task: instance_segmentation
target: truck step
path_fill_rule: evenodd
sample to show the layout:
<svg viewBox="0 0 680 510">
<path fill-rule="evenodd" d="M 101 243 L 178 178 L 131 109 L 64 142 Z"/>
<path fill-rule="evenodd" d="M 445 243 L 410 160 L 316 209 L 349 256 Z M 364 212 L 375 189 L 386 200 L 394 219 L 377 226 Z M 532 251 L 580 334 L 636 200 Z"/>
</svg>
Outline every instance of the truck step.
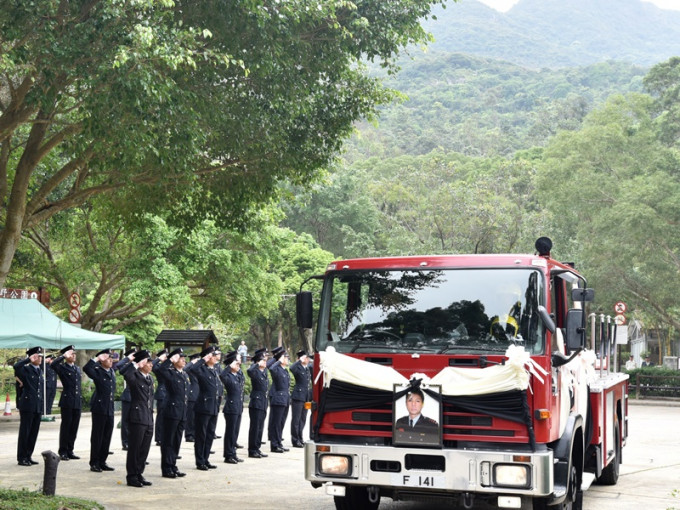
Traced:
<svg viewBox="0 0 680 510">
<path fill-rule="evenodd" d="M 595 479 L 595 475 L 594 473 L 584 472 L 582 475 L 582 479 L 581 490 L 583 491 L 587 491 Z"/>
</svg>

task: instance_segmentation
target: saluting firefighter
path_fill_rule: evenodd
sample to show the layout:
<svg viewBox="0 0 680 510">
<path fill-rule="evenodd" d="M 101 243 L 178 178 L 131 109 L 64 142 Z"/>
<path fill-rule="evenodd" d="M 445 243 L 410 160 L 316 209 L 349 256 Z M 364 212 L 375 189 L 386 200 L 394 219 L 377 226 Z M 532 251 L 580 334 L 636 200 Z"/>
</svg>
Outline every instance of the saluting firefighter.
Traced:
<svg viewBox="0 0 680 510">
<path fill-rule="evenodd" d="M 155 358 L 152 363 L 152 371 L 157 379 L 156 389 L 154 397 L 156 401 L 155 441 L 157 446 L 161 446 L 163 439 L 163 426 L 165 402 L 166 396 L 167 394 L 165 386 L 162 381 L 158 379 L 156 372 L 161 363 L 167 359 L 167 349 L 163 349 L 157 353 Z"/>
<path fill-rule="evenodd" d="M 218 360 L 219 352 L 213 345 L 201 351 L 201 358 L 187 368 L 197 378 L 199 387 L 199 394 L 194 408 L 195 418 L 195 429 L 194 452 L 197 469 L 204 471 L 210 469 L 218 467 L 208 462 L 212 446 L 219 408 L 219 400 L 223 391 L 223 386 L 214 367 Z"/>
<path fill-rule="evenodd" d="M 188 442 L 194 442 L 195 428 L 195 419 L 194 408 L 198 395 L 199 388 L 198 386 L 198 382 L 195 376 L 185 367 L 185 371 L 189 377 L 190 383 L 187 406 L 187 416 L 185 426 L 185 440 Z M 190 354 L 187 366 L 198 360 L 200 356 L 200 351 L 199 353 Z"/>
<path fill-rule="evenodd" d="M 129 387 L 126 385 L 120 396 L 121 406 L 121 418 L 120 422 L 121 438 L 121 442 L 123 451 L 127 451 L 128 447 L 128 442 L 129 428 L 128 428 L 131 397 Z M 114 369 L 119 371 L 122 366 L 128 362 L 127 358 L 138 350 L 136 346 L 134 346 L 126 351 L 123 358 L 114 365 Z"/>
<path fill-rule="evenodd" d="M 307 414 L 305 407 L 305 403 L 311 401 L 311 371 L 309 370 L 310 360 L 309 356 L 306 351 L 302 350 L 297 352 L 297 361 L 291 365 L 290 369 L 295 379 L 295 384 L 291 396 L 291 433 L 292 445 L 301 449 L 304 445 L 303 435 Z"/>
<path fill-rule="evenodd" d="M 153 436 L 153 418 L 154 382 L 150 374 L 152 369 L 150 354 L 147 350 L 132 351 L 118 365 L 130 391 L 130 409 L 127 416 L 128 434 L 128 447 L 126 459 L 126 478 L 128 486 L 141 487 L 153 485 L 143 475 Z"/>
<path fill-rule="evenodd" d="M 283 431 L 290 405 L 290 375 L 287 369 L 289 362 L 289 358 L 283 347 L 277 347 L 272 352 L 274 357 L 267 362 L 267 367 L 270 372 L 272 380 L 272 385 L 269 392 L 270 410 L 268 433 L 271 446 L 271 451 L 275 453 L 284 453 L 290 449 L 283 447 Z"/>
<path fill-rule="evenodd" d="M 226 369 L 220 374 L 220 378 L 224 386 L 226 393 L 225 404 L 223 410 L 225 421 L 224 446 L 224 462 L 234 464 L 244 461 L 237 456 L 237 442 L 243 410 L 243 393 L 245 382 L 245 377 L 240 369 L 241 361 L 240 355 L 235 350 L 226 355 L 225 360 Z"/>
<path fill-rule="evenodd" d="M 184 477 L 185 473 L 179 471 L 176 464 L 185 427 L 190 382 L 189 377 L 184 370 L 186 363 L 185 355 L 181 347 L 169 353 L 167 359 L 160 364 L 156 371 L 156 375 L 163 383 L 166 389 L 165 404 L 163 414 L 163 424 L 161 450 L 161 464 L 162 476 L 166 478 Z"/>
<path fill-rule="evenodd" d="M 247 374 L 251 380 L 251 389 L 249 405 L 249 417 L 250 421 L 248 443 L 248 456 L 252 458 L 260 458 L 267 457 L 267 454 L 262 453 L 260 449 L 261 445 L 268 404 L 267 399 L 267 393 L 269 385 L 268 371 L 266 367 L 266 349 L 262 348 L 255 351 L 251 361 L 253 362 L 247 370 Z"/>
<path fill-rule="evenodd" d="M 48 354 L 45 358 L 45 369 L 44 373 L 45 383 L 45 401 L 44 414 L 51 415 L 55 397 L 56 397 L 57 385 L 57 375 L 54 371 L 49 369 L 55 357 L 53 354 Z"/>
<path fill-rule="evenodd" d="M 32 457 L 39 431 L 44 403 L 44 393 L 43 389 L 44 381 L 41 365 L 43 351 L 41 347 L 37 346 L 26 350 L 26 357 L 13 365 L 15 376 L 21 386 L 21 392 L 17 399 L 17 407 L 20 412 L 20 422 L 17 449 L 17 461 L 20 466 L 29 466 L 39 464 Z"/>
<path fill-rule="evenodd" d="M 60 350 L 60 355 L 55 358 L 48 367 L 58 375 L 63 387 L 59 403 L 61 411 L 61 421 L 59 435 L 59 448 L 58 452 L 61 460 L 77 460 L 81 457 L 74 455 L 74 448 L 80 422 L 82 407 L 82 376 L 81 369 L 75 364 L 76 358 L 75 345 L 70 345 Z"/>
<path fill-rule="evenodd" d="M 90 456 L 90 470 L 94 472 L 111 471 L 115 470 L 106 463 L 108 457 L 114 425 L 114 399 L 116 387 L 116 381 L 115 374 L 112 368 L 113 362 L 110 349 L 104 349 L 96 354 L 95 358 L 88 361 L 82 369 L 95 384 L 95 390 L 92 396 L 90 404 L 92 420 L 92 425 L 90 443 L 91 447 Z"/>
</svg>

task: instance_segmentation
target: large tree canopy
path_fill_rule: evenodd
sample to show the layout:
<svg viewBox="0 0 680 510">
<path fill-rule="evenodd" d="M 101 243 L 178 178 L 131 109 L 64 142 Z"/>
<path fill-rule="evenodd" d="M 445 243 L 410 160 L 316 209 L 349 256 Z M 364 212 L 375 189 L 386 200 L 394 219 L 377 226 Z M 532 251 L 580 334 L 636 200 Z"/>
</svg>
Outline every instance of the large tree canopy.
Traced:
<svg viewBox="0 0 680 510">
<path fill-rule="evenodd" d="M 378 60 L 389 66 L 398 49 L 408 43 L 427 40 L 418 20 L 427 15 L 434 0 L 287 0 L 208 0 L 199 2 L 176 0 L 1 0 L 0 5 L 0 286 L 4 284 L 21 234 L 63 210 L 86 203 L 93 195 L 107 194 L 113 206 L 135 219 L 142 213 L 172 208 L 171 220 L 186 227 L 208 217 L 223 226 L 243 225 L 255 205 L 268 201 L 282 179 L 301 184 L 313 178 L 331 160 L 356 119 L 373 114 L 375 107 L 390 97 L 377 81 L 366 77 L 361 61 Z"/>
</svg>

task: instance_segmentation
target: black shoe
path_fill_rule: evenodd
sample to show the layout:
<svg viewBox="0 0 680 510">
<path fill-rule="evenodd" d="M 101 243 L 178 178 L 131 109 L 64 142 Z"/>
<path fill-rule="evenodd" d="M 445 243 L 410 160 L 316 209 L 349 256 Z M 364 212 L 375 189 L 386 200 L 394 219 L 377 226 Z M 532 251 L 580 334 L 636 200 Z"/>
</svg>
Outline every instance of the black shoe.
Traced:
<svg viewBox="0 0 680 510">
<path fill-rule="evenodd" d="M 102 472 L 102 469 L 98 466 L 92 465 L 94 466 L 90 466 L 90 471 L 95 472 Z"/>
<path fill-rule="evenodd" d="M 144 485 L 140 480 L 136 479 L 128 479 L 127 481 L 127 485 L 140 488 L 144 486 Z"/>
<path fill-rule="evenodd" d="M 216 469 L 217 467 L 217 466 L 212 464 L 209 462 L 207 462 L 206 465 L 209 469 Z"/>
<path fill-rule="evenodd" d="M 32 465 L 29 460 L 24 459 L 19 461 L 18 460 L 18 465 L 23 466 L 32 466 Z"/>
<path fill-rule="evenodd" d="M 290 449 L 282 446 L 279 448 L 283 449 L 284 452 L 286 452 L 290 451 Z"/>
<path fill-rule="evenodd" d="M 263 455 L 257 452 L 255 453 L 249 453 L 248 456 L 250 458 L 262 458 L 263 456 Z"/>
<path fill-rule="evenodd" d="M 266 454 L 260 451 L 258 451 L 259 455 L 263 458 L 269 457 L 268 456 L 268 454 Z"/>
<path fill-rule="evenodd" d="M 208 453 L 211 454 L 215 454 L 215 451 L 212 450 Z"/>
<path fill-rule="evenodd" d="M 70 460 L 70 457 L 68 455 L 64 454 L 59 456 L 61 461 L 66 461 Z"/>
<path fill-rule="evenodd" d="M 274 453 L 283 453 L 287 450 L 284 450 L 284 448 L 280 447 L 272 447 L 270 451 Z"/>
<path fill-rule="evenodd" d="M 238 461 L 237 462 L 241 463 L 245 461 L 241 458 L 237 457 L 234 458 Z"/>
<path fill-rule="evenodd" d="M 175 471 L 176 478 L 177 477 L 181 477 L 179 478 L 186 476 L 186 473 L 178 471 Z"/>
<path fill-rule="evenodd" d="M 233 464 L 238 464 L 238 460 L 235 458 L 226 458 L 224 461 L 224 463 Z"/>
<path fill-rule="evenodd" d="M 127 445 L 123 445 L 122 448 L 123 451 L 127 451 L 128 450 L 128 446 Z"/>
<path fill-rule="evenodd" d="M 140 475 L 138 478 L 139 481 L 145 486 L 151 486 L 152 484 L 153 483 L 147 480 L 142 476 Z"/>
<path fill-rule="evenodd" d="M 209 469 L 207 465 L 199 465 L 198 464 L 197 469 L 203 471 L 208 471 Z"/>
<path fill-rule="evenodd" d="M 72 453 L 69 453 L 68 456 L 69 459 L 74 460 L 79 460 L 80 458 L 80 457 Z"/>
<path fill-rule="evenodd" d="M 161 446 L 161 442 L 160 441 L 156 441 L 155 445 L 157 446 Z"/>
<path fill-rule="evenodd" d="M 187 442 L 194 442 L 194 437 L 186 437 L 185 440 Z"/>
<path fill-rule="evenodd" d="M 215 434 L 214 439 L 219 439 L 223 436 L 216 435 Z"/>
<path fill-rule="evenodd" d="M 167 478 L 177 478 L 177 475 L 173 472 L 167 472 L 169 473 L 164 473 L 163 472 L 162 477 Z"/>
<path fill-rule="evenodd" d="M 102 471 L 114 471 L 114 468 L 111 467 L 105 463 L 103 464 L 101 464 L 100 467 Z"/>
<path fill-rule="evenodd" d="M 237 443 L 236 446 L 237 449 L 243 449 L 244 447 L 244 446 Z"/>
<path fill-rule="evenodd" d="M 182 456 L 179 455 L 175 458 L 179 460 L 180 459 L 182 459 Z"/>
<path fill-rule="evenodd" d="M 109 451 L 108 454 L 108 455 L 112 455 L 115 453 L 113 451 Z"/>
<path fill-rule="evenodd" d="M 36 465 L 40 463 L 39 462 L 32 460 L 34 459 L 29 458 L 28 460 L 27 458 L 28 462 L 32 465 Z"/>
<path fill-rule="evenodd" d="M 292 447 L 299 448 L 304 448 L 304 444 L 302 443 L 296 443 L 292 445 L 294 446 Z"/>
</svg>

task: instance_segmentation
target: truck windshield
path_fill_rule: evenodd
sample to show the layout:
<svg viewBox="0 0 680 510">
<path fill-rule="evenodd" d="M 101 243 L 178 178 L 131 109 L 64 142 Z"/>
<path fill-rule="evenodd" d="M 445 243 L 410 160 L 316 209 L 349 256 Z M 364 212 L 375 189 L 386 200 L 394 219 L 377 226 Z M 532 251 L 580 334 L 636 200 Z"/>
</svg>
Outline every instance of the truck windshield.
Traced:
<svg viewBox="0 0 680 510">
<path fill-rule="evenodd" d="M 442 270 L 379 270 L 331 273 L 326 281 L 323 293 L 316 349 L 323 350 L 331 344 L 340 353 L 462 353 L 467 354 L 504 353 L 510 345 L 522 346 L 534 355 L 544 351 L 544 328 L 537 311 L 538 304 L 546 303 L 543 279 L 538 271 L 526 268 L 508 269 L 467 269 Z"/>
</svg>

